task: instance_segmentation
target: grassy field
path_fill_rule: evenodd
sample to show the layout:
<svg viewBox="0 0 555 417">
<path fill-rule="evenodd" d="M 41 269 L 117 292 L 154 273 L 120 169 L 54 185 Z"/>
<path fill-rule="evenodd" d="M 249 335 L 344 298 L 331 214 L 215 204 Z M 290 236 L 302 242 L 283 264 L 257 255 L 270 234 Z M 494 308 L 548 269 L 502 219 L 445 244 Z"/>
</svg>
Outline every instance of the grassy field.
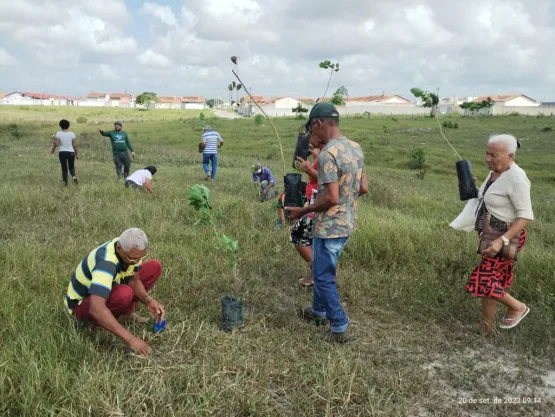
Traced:
<svg viewBox="0 0 555 417">
<path fill-rule="evenodd" d="M 511 293 L 531 306 L 531 314 L 515 329 L 486 339 L 472 330 L 480 315 L 479 302 L 464 293 L 464 282 L 478 260 L 476 235 L 453 231 L 447 226 L 464 206 L 458 199 L 455 165 L 457 158 L 439 134 L 436 121 L 421 117 L 346 118 L 341 124 L 342 132 L 364 147 L 371 191 L 359 204 L 359 229 L 350 240 L 340 261 L 338 282 L 356 339 L 341 347 L 323 342 L 324 329 L 304 324 L 296 317 L 296 308 L 310 304 L 311 294 L 296 284 L 308 271 L 288 240 L 288 231 L 272 226 L 277 214 L 273 203 L 258 203 L 250 178 L 250 164 L 259 159 L 282 178 L 279 149 L 268 127 L 256 127 L 252 120 L 209 120 L 225 139 L 217 181 L 210 183 L 212 205 L 223 214 L 216 219 L 219 231 L 239 241 L 239 268 L 230 268 L 230 255 L 220 250 L 210 228 L 194 224 L 199 216 L 186 202 L 188 188 L 204 181 L 197 146 L 202 129 L 197 113 L 103 109 L 72 109 L 68 116 L 59 110 L 0 108 L 0 152 L 3 174 L 0 186 L 0 374 L 0 416 L 8 416 L 424 416 L 553 416 L 555 408 L 554 318 L 555 306 L 555 197 L 553 163 L 555 132 L 540 132 L 543 127 L 555 125 L 555 119 L 525 117 L 453 118 L 460 126 L 445 132 L 464 159 L 470 159 L 481 182 L 488 172 L 483 161 L 486 138 L 495 133 L 513 133 L 523 142 L 516 159 L 530 177 L 536 221 L 531 224 L 528 243 L 517 264 L 515 286 Z M 150 257 L 160 259 L 166 269 L 153 294 L 167 307 L 168 330 L 157 336 L 140 326 L 130 326 L 154 347 L 154 354 L 147 361 L 129 353 L 123 342 L 106 332 L 78 326 L 64 311 L 62 300 L 72 271 L 87 252 L 129 227 L 143 227 L 151 242 Z M 97 127 L 109 128 L 114 119 L 122 119 L 137 154 L 131 169 L 156 164 L 153 196 L 127 190 L 116 179 L 108 140 L 97 133 Z M 62 115 L 71 119 L 82 157 L 76 164 L 80 185 L 62 188 L 58 158 L 49 154 L 49 139 Z M 219 331 L 220 298 L 229 293 L 244 299 L 247 311 L 245 328 L 230 334 Z M 276 120 L 290 166 L 299 120 Z M 416 147 L 424 149 L 428 157 L 426 170 L 409 170 L 409 156 Z M 73 123 L 77 116 L 87 117 L 87 123 Z"/>
</svg>

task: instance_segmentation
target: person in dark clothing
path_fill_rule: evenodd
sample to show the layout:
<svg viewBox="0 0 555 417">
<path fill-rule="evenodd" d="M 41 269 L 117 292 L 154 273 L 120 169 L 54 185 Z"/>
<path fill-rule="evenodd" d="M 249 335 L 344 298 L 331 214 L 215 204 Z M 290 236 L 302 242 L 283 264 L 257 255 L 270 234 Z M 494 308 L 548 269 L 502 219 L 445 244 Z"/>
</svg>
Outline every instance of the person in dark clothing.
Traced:
<svg viewBox="0 0 555 417">
<path fill-rule="evenodd" d="M 63 183 L 66 187 L 68 184 L 68 168 L 74 183 L 76 186 L 78 182 L 76 175 L 74 165 L 75 159 L 79 159 L 78 149 L 76 143 L 76 137 L 73 132 L 69 131 L 70 123 L 68 120 L 62 119 L 59 123 L 61 130 L 51 137 L 52 143 L 51 153 L 53 154 L 58 146 L 59 148 L 59 159 L 61 166 Z"/>
<path fill-rule="evenodd" d="M 99 131 L 102 136 L 109 137 L 111 141 L 113 156 L 118 180 L 129 176 L 131 163 L 130 156 L 135 158 L 135 153 L 126 132 L 122 131 L 122 122 L 116 121 L 114 125 L 114 130 L 110 131 L 104 131 L 100 128 Z M 130 155 L 128 151 L 132 151 Z"/>
</svg>

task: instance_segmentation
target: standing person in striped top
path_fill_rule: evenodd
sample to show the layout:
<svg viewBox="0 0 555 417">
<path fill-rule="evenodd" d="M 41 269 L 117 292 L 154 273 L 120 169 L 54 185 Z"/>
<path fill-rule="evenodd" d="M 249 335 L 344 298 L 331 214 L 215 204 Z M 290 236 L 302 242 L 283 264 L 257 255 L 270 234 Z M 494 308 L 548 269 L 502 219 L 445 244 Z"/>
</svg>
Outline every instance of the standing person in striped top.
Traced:
<svg viewBox="0 0 555 417">
<path fill-rule="evenodd" d="M 203 159 L 202 163 L 205 174 L 205 180 L 215 180 L 217 169 L 217 151 L 223 144 L 223 140 L 219 133 L 215 131 L 208 125 L 206 125 L 202 137 L 201 147 L 203 151 Z M 211 171 L 209 168 L 209 161 L 211 164 Z"/>
<path fill-rule="evenodd" d="M 133 228 L 124 231 L 120 236 L 109 241 L 94 249 L 81 261 L 72 275 L 64 301 L 67 311 L 78 320 L 89 321 L 121 338 L 134 352 L 147 357 L 151 352 L 150 346 L 141 339 L 135 336 L 122 326 L 119 322 L 132 321 L 145 324 L 148 320 L 137 315 L 134 310 L 139 302 L 144 303 L 157 322 L 161 322 L 164 318 L 165 312 L 163 306 L 148 294 L 162 273 L 162 265 L 158 260 L 152 259 L 143 263 L 143 258 L 147 255 L 148 241 L 146 234 L 141 229 Z"/>
</svg>

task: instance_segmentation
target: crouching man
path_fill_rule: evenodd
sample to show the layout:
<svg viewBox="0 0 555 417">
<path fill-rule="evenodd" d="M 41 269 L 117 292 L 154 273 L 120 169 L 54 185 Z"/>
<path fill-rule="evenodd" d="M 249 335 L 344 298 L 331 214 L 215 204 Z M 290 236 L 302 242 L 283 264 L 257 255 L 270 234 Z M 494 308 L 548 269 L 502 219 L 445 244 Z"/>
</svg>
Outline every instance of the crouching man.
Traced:
<svg viewBox="0 0 555 417">
<path fill-rule="evenodd" d="M 141 229 L 132 228 L 124 231 L 120 236 L 109 241 L 91 251 L 81 262 L 72 275 L 64 301 L 69 313 L 79 320 L 89 321 L 121 338 L 134 352 L 147 357 L 152 351 L 148 344 L 128 331 L 119 322 L 130 321 L 146 323 L 148 319 L 140 317 L 134 311 L 139 302 L 144 303 L 157 322 L 163 320 L 165 313 L 163 306 L 148 294 L 162 273 L 161 263 L 157 260 L 150 260 L 143 263 L 143 259 L 147 255 L 148 241 L 146 234 Z"/>
</svg>

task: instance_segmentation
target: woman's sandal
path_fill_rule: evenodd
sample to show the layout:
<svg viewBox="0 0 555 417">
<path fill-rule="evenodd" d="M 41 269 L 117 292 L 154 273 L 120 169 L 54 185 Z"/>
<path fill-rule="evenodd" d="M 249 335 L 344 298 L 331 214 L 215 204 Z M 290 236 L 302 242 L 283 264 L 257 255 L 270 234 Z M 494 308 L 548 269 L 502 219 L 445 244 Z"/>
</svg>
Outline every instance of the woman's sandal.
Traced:
<svg viewBox="0 0 555 417">
<path fill-rule="evenodd" d="M 501 320 L 504 322 L 508 322 L 511 324 L 499 324 L 499 327 L 503 329 L 510 329 L 516 327 L 520 322 L 523 319 L 529 314 L 530 310 L 527 306 L 525 311 L 518 317 L 505 317 Z"/>
</svg>

